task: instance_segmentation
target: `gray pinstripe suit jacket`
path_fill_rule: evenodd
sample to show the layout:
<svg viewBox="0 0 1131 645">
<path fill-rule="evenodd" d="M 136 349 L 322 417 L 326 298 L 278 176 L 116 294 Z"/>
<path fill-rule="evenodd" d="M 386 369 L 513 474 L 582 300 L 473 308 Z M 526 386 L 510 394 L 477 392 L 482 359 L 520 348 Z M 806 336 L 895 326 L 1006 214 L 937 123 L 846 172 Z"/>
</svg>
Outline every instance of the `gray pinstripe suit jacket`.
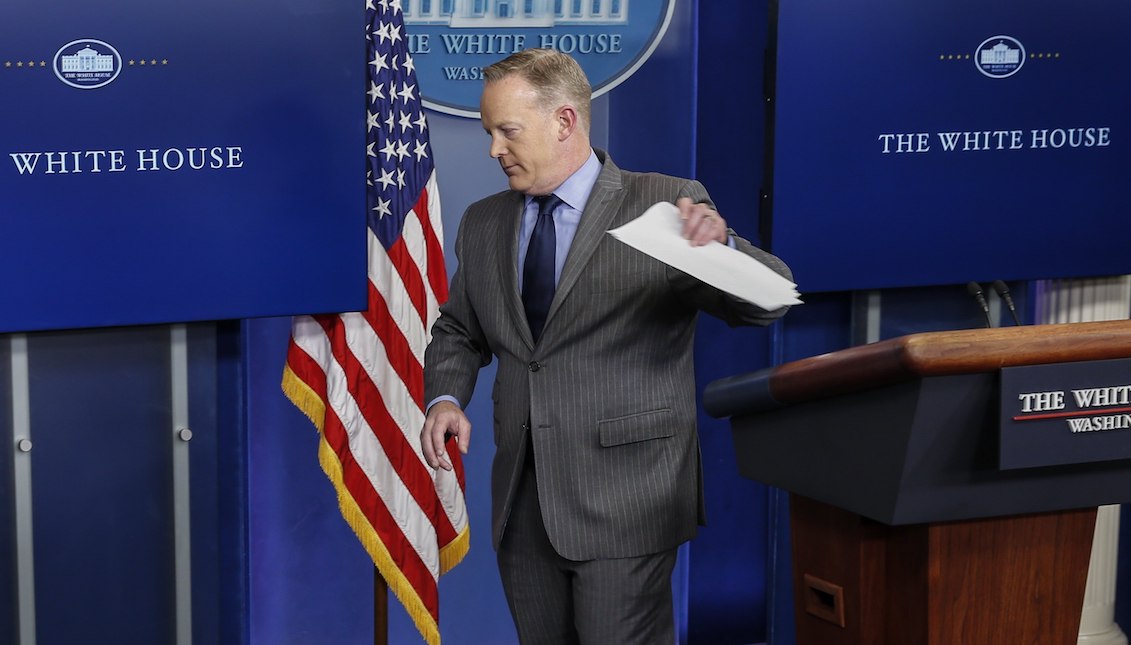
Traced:
<svg viewBox="0 0 1131 645">
<path fill-rule="evenodd" d="M 539 344 L 532 341 L 518 288 L 517 249 L 523 194 L 504 191 L 472 204 L 466 211 L 456 241 L 458 268 L 425 357 L 425 401 L 446 394 L 468 403 L 480 368 L 497 356 L 497 378 L 493 389 L 495 454 L 491 481 L 493 542 L 498 547 L 521 474 L 528 435 L 533 440 L 539 495 L 547 533 L 560 556 L 573 560 L 639 556 L 671 548 L 693 537 L 704 510 L 696 420 L 692 340 L 698 310 L 706 311 L 732 324 L 768 324 L 786 311 L 769 312 L 726 295 L 619 242 L 604 232 L 633 219 L 654 203 L 686 196 L 700 203 L 710 198 L 699 182 L 660 175 L 621 171 L 603 151 L 596 151 L 604 165 L 581 218 Z M 735 237 L 739 249 L 789 277 L 789 270 L 780 260 Z"/>
</svg>

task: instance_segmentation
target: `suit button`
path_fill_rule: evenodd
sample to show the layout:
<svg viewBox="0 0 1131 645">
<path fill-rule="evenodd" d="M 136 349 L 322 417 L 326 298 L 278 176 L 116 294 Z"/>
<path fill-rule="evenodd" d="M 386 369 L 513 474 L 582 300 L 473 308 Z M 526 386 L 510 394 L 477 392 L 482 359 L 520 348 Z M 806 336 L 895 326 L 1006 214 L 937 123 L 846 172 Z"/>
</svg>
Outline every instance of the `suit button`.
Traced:
<svg viewBox="0 0 1131 645">
<path fill-rule="evenodd" d="M 539 371 L 541 367 L 540 363 L 536 361 L 529 362 L 529 369 L 531 372 L 535 372 Z"/>
</svg>

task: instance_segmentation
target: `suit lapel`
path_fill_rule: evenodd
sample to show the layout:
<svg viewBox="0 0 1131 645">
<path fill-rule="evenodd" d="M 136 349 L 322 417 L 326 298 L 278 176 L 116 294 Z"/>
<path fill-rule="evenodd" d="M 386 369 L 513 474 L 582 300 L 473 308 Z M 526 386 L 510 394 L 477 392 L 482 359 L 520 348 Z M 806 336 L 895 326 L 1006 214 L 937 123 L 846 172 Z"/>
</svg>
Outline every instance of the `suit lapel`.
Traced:
<svg viewBox="0 0 1131 645">
<path fill-rule="evenodd" d="M 509 319 L 515 322 L 516 332 L 531 349 L 534 343 L 529 327 L 518 286 L 518 254 L 520 225 L 524 204 L 524 198 L 522 193 L 508 193 L 503 211 L 508 214 L 500 223 L 501 238 L 505 240 L 503 250 L 498 259 L 499 284 L 502 285 L 502 296 L 509 311 Z"/>
<path fill-rule="evenodd" d="M 623 188 L 620 170 L 607 155 L 598 150 L 598 156 L 602 158 L 603 166 L 583 212 L 560 277 L 556 291 L 547 316 L 546 329 L 550 327 L 556 311 L 578 280 L 609 227 L 623 200 Z"/>
</svg>

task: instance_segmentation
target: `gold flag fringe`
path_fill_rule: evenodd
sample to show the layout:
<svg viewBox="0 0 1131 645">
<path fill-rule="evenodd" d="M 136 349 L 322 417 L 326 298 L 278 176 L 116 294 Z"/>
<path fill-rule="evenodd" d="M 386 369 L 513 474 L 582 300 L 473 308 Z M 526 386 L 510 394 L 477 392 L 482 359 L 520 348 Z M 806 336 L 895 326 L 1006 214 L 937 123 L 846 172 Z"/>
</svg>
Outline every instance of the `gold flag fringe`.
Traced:
<svg viewBox="0 0 1131 645">
<path fill-rule="evenodd" d="M 390 589 L 402 604 L 425 640 L 430 645 L 440 645 L 440 636 L 437 623 L 401 570 L 394 562 L 383 542 L 344 485 L 341 463 L 324 437 L 325 402 L 288 367 L 284 367 L 282 386 L 283 392 L 292 403 L 308 416 L 320 433 L 319 452 L 319 463 L 336 491 L 340 510 L 344 519 L 352 529 Z M 465 526 L 458 536 L 440 551 L 440 573 L 446 573 L 463 559 L 469 551 L 470 541 L 469 526 Z"/>
</svg>

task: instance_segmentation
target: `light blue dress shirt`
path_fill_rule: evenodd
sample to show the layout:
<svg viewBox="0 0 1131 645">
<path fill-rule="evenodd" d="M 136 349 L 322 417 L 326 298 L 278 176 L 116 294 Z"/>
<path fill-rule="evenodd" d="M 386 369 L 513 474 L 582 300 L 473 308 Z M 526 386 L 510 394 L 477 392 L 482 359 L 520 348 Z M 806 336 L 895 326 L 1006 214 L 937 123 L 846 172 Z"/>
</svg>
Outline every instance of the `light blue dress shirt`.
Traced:
<svg viewBox="0 0 1131 645">
<path fill-rule="evenodd" d="M 553 214 L 555 225 L 555 286 L 559 281 L 563 267 L 577 230 L 581 215 L 603 166 L 592 151 L 586 162 L 557 188 L 552 192 L 565 202 L 557 208 Z M 525 199 L 525 208 L 519 230 L 519 242 L 517 268 L 520 294 L 523 286 L 523 269 L 530 240 L 538 215 L 538 208 L 533 196 L 527 195 Z"/>
</svg>

